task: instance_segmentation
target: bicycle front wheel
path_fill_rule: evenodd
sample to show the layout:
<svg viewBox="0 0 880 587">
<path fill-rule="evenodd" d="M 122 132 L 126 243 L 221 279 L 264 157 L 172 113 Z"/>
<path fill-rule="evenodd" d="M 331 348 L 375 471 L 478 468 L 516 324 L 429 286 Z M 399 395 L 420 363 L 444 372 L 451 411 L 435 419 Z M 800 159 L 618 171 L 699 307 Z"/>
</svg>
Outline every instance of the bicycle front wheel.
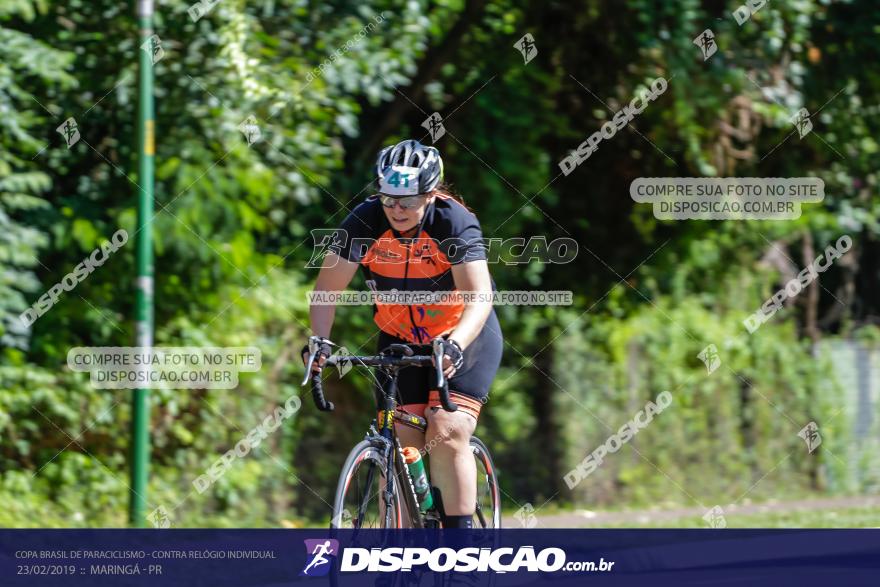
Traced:
<svg viewBox="0 0 880 587">
<path fill-rule="evenodd" d="M 475 527 L 482 528 L 501 528 L 501 509 L 500 490 L 495 467 L 490 454 L 484 443 L 476 437 L 471 437 L 470 446 L 476 462 L 477 474 L 477 497 L 475 511 Z"/>
<path fill-rule="evenodd" d="M 348 529 L 375 528 L 400 528 L 402 524 L 401 500 L 396 482 L 392 475 L 392 491 L 391 508 L 387 516 L 383 495 L 386 488 L 385 476 L 386 460 L 380 449 L 365 439 L 352 449 L 343 467 L 336 490 L 331 528 Z"/>
</svg>

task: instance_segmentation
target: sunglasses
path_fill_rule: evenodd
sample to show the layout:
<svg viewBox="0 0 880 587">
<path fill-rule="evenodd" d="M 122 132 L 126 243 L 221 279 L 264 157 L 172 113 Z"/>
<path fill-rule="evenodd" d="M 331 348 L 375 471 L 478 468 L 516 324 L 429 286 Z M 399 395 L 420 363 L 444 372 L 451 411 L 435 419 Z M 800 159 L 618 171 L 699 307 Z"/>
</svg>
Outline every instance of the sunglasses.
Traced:
<svg viewBox="0 0 880 587">
<path fill-rule="evenodd" d="M 402 209 L 414 209 L 421 205 L 426 197 L 426 195 L 421 195 L 401 197 L 395 197 L 379 194 L 379 198 L 383 206 L 387 208 L 394 208 L 396 202 Z"/>
</svg>

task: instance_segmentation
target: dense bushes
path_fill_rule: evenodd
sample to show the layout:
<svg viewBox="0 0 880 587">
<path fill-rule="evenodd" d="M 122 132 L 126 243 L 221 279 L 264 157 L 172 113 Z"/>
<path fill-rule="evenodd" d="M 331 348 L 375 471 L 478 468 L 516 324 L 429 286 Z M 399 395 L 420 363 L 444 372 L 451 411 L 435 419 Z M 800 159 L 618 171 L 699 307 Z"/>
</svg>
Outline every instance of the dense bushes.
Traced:
<svg viewBox="0 0 880 587">
<path fill-rule="evenodd" d="M 496 456 L 509 505 L 562 500 L 579 505 L 731 502 L 805 492 L 871 490 L 879 477 L 867 421 L 854 433 L 852 384 L 831 375 L 850 359 L 845 348 L 822 346 L 876 319 L 878 118 L 863 107 L 876 103 L 880 85 L 870 63 L 879 15 L 868 1 L 769 4 L 743 27 L 696 2 L 461 2 L 384 1 L 311 7 L 297 0 L 264 3 L 222 2 L 195 24 L 182 3 L 161 0 L 156 26 L 167 54 L 157 66 L 156 344 L 258 346 L 264 369 L 243 376 L 237 391 L 153 392 L 150 506 L 168 508 L 176 525 L 277 525 L 304 517 L 324 520 L 340 462 L 371 419 L 369 379 L 356 373 L 327 383 L 339 410 L 331 416 L 316 413 L 308 401 L 282 428 L 201 495 L 191 483 L 276 406 L 300 391 L 297 352 L 307 333 L 309 230 L 335 225 L 369 190 L 371 156 L 377 146 L 405 136 L 425 136 L 421 123 L 430 111 L 442 112 L 448 133 L 441 143 L 448 178 L 480 217 L 486 237 L 572 237 L 582 248 L 572 264 L 493 265 L 498 289 L 573 289 L 573 307 L 498 307 L 506 339 L 504 362 L 478 430 Z M 23 0 L 0 7 L 0 36 L 7 54 L 0 66 L 0 498 L 0 525 L 122 525 L 127 501 L 129 393 L 97 390 L 64 367 L 70 347 L 132 344 L 133 247 L 125 247 L 26 331 L 17 315 L 117 228 L 134 229 L 135 23 L 125 4 L 109 0 L 56 3 Z M 793 222 L 661 222 L 627 195 L 636 176 L 686 175 L 822 176 L 827 198 Z M 781 277 L 845 232 L 857 245 L 816 288 L 749 337 L 740 321 L 772 293 Z M 569 177 L 558 176 L 557 161 L 603 123 L 640 85 L 663 73 L 670 89 L 636 120 L 639 133 L 619 133 Z M 566 489 L 564 475 L 663 390 L 672 392 L 673 404 L 573 491 Z M 333 337 L 352 349 L 372 349 L 374 331 L 367 308 L 343 308 Z M 788 108 L 817 110 L 814 135 L 791 141 Z M 54 129 L 70 115 L 77 118 L 84 141 L 67 150 Z M 720 50 L 705 63 L 691 39 L 711 24 Z M 810 421 L 817 421 L 824 444 L 811 456 L 796 433 Z M 526 65 L 512 44 L 526 32 L 533 32 L 540 53 Z M 237 126 L 254 115 L 264 140 L 248 147 Z M 709 375 L 696 354 L 715 343 L 722 366 Z"/>
</svg>

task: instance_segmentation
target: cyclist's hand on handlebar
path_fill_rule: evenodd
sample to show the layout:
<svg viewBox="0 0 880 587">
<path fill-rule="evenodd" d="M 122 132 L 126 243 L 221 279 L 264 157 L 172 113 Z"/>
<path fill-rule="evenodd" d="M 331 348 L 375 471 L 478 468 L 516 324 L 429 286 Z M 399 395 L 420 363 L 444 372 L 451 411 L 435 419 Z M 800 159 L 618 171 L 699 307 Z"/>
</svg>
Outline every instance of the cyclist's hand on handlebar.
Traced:
<svg viewBox="0 0 880 587">
<path fill-rule="evenodd" d="M 313 373 L 319 373 L 321 370 L 327 358 L 331 356 L 332 352 L 331 345 L 327 342 L 321 342 L 319 346 L 318 353 L 313 364 L 311 369 Z M 308 343 L 303 347 L 301 353 L 304 366 L 308 360 L 310 353 L 309 345 Z"/>
<path fill-rule="evenodd" d="M 443 371 L 444 375 L 447 379 L 452 377 L 463 365 L 463 352 L 458 343 L 453 340 L 441 338 L 444 350 L 443 363 Z M 435 368 L 437 367 L 435 363 Z"/>
</svg>

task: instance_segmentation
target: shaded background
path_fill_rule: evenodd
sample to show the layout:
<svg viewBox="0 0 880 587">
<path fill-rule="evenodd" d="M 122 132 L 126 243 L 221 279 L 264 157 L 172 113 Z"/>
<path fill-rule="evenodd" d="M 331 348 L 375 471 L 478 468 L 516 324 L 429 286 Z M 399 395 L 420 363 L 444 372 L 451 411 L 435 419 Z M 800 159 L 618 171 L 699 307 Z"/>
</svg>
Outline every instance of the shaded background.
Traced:
<svg viewBox="0 0 880 587">
<path fill-rule="evenodd" d="M 327 385 L 338 411 L 320 415 L 310 403 L 203 495 L 193 494 L 191 482 L 290 395 L 300 393 L 298 351 L 308 333 L 306 297 L 316 273 L 304 268 L 311 253 L 310 229 L 336 226 L 370 191 L 371 165 L 379 147 L 409 136 L 429 140 L 421 123 L 436 110 L 448 131 L 437 143 L 446 163 L 446 176 L 478 215 L 486 237 L 572 237 L 581 245 L 572 264 L 492 265 L 499 289 L 573 290 L 571 307 L 498 307 L 507 342 L 504 362 L 477 431 L 496 457 L 507 510 L 515 511 L 694 507 L 874 493 L 878 479 L 875 378 L 878 304 L 877 152 L 880 14 L 874 1 L 802 0 L 767 4 L 740 27 L 731 14 L 739 3 L 712 1 L 440 1 L 332 2 L 223 0 L 194 23 L 184 2 L 158 1 L 156 27 L 165 55 L 157 65 L 156 345 L 259 346 L 264 366 L 233 391 L 154 391 L 149 507 L 167 507 L 176 526 L 274 526 L 325 522 L 340 465 L 371 419 L 368 381 L 354 373 Z M 133 6 L 110 0 L 51 2 L 18 0 L 0 3 L 0 342 L 0 526 L 121 526 L 127 517 L 129 392 L 96 390 L 64 365 L 72 347 L 133 345 L 134 247 L 128 244 L 25 331 L 18 315 L 120 227 L 135 233 L 137 34 Z M 827 195 L 795 221 L 657 221 L 648 205 L 634 205 L 627 188 L 635 178 L 656 176 L 822 177 Z M 853 249 L 752 336 L 740 322 L 843 233 L 853 237 Z M 573 491 L 562 476 L 664 389 L 673 392 L 674 405 Z M 568 177 L 556 164 L 658 75 L 670 80 L 667 91 Z M 366 308 L 342 308 L 333 336 L 354 352 L 373 350 L 371 312 Z M 711 27 L 720 50 L 705 62 L 692 39 Z M 55 128 L 72 115 L 83 138 L 68 150 Z M 798 433 L 809 421 L 817 422 L 823 443 L 810 455 Z M 789 119 L 802 106 L 812 113 L 813 132 L 801 139 Z M 263 138 L 249 147 L 237 126 L 253 114 Z M 715 343 L 722 365 L 710 375 L 696 354 Z M 514 43 L 532 33 L 538 53 L 527 65 Z"/>
</svg>

